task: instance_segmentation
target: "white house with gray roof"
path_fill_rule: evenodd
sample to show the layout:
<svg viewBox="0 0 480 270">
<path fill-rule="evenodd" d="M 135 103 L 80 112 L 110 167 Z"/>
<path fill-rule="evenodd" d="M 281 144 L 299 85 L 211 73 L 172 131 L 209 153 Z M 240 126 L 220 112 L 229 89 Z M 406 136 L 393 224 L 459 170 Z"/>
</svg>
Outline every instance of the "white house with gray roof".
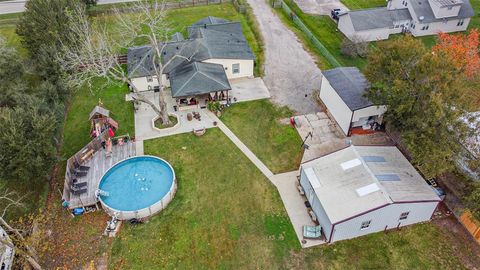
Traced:
<svg viewBox="0 0 480 270">
<path fill-rule="evenodd" d="M 176 101 L 180 108 L 191 107 L 204 107 L 210 101 L 215 100 L 224 103 L 228 102 L 231 88 L 229 81 L 236 78 L 253 77 L 255 57 L 244 36 L 239 22 L 232 22 L 219 18 L 207 17 L 197 22 L 188 28 L 188 36 L 186 40 L 181 33 L 175 33 L 170 41 L 163 46 L 162 57 L 162 62 L 166 64 L 162 80 L 166 86 L 171 88 L 172 96 Z M 137 91 L 150 91 L 159 89 L 155 75 L 155 59 L 151 46 L 142 46 L 128 49 L 127 56 L 128 75 L 133 85 L 133 89 Z"/>
<path fill-rule="evenodd" d="M 383 115 L 387 109 L 384 105 L 375 105 L 364 96 L 369 84 L 365 77 L 357 67 L 342 67 L 324 71 L 320 91 L 320 98 L 327 110 L 327 114 L 334 120 L 347 137 L 350 135 L 353 128 L 371 129 L 376 124 L 382 124 Z"/>
<path fill-rule="evenodd" d="M 390 34 L 395 34 L 403 32 L 408 32 L 415 36 L 435 35 L 441 32 L 451 32 L 466 31 L 471 18 L 475 15 L 469 0 L 388 0 L 386 7 L 349 11 L 339 15 L 338 28 L 346 37 L 355 42 L 381 40 L 388 39 Z"/>
<path fill-rule="evenodd" d="M 326 240 L 330 243 L 345 239 L 349 239 L 376 232 L 383 231 L 430 220 L 440 200 L 438 196 L 422 177 L 395 146 L 351 146 L 302 164 L 300 170 L 300 184 L 321 227 Z"/>
</svg>

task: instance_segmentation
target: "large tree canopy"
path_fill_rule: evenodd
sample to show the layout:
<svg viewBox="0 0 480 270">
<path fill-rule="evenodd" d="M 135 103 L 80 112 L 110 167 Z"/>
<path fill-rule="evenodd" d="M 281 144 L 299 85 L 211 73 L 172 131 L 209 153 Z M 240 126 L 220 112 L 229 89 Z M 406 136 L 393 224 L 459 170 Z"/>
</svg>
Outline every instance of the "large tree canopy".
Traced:
<svg viewBox="0 0 480 270">
<path fill-rule="evenodd" d="M 367 95 L 375 104 L 384 104 L 389 108 L 385 115 L 387 121 L 395 128 L 401 132 L 402 138 L 413 157 L 413 161 L 427 177 L 432 177 L 440 174 L 452 168 L 455 159 L 461 148 L 459 142 L 463 141 L 470 131 L 467 125 L 460 119 L 465 113 L 467 101 L 462 94 L 466 88 L 463 71 L 459 69 L 452 63 L 452 59 L 444 54 L 435 54 L 428 50 L 421 41 L 408 36 L 379 44 L 378 48 L 372 50 L 368 58 L 368 65 L 365 72 L 372 85 Z"/>
</svg>

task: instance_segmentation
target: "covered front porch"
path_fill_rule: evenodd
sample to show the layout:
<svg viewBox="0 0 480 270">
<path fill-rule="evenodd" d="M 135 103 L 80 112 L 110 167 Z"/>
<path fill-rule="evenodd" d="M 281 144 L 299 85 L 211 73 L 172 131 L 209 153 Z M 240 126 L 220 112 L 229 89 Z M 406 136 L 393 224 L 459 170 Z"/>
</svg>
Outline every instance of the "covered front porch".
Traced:
<svg viewBox="0 0 480 270">
<path fill-rule="evenodd" d="M 216 91 L 205 94 L 201 94 L 188 96 L 180 97 L 175 98 L 175 105 L 178 110 L 200 109 L 206 108 L 209 102 L 214 102 L 218 101 L 221 104 L 226 104 L 231 102 L 229 95 L 229 90 L 223 90 L 221 91 Z"/>
</svg>

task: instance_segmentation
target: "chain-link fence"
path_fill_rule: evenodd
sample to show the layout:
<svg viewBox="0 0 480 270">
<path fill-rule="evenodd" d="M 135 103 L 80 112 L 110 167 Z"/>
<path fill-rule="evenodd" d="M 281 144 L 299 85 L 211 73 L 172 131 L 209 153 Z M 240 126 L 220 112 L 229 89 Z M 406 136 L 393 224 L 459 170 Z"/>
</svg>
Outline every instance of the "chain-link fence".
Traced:
<svg viewBox="0 0 480 270">
<path fill-rule="evenodd" d="M 301 31 L 305 34 L 315 47 L 323 56 L 330 64 L 333 67 L 338 67 L 342 66 L 332 54 L 326 48 L 309 29 L 300 19 L 290 8 L 286 3 L 282 1 L 281 4 L 283 10 Z"/>
</svg>

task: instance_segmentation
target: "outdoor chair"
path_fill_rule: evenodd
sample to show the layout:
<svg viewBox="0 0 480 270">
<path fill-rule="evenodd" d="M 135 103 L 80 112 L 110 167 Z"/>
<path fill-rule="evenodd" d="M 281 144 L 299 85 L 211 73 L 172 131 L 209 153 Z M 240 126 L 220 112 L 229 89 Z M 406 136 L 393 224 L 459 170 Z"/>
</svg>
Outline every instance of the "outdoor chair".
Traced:
<svg viewBox="0 0 480 270">
<path fill-rule="evenodd" d="M 72 190 L 72 194 L 75 195 L 79 195 L 83 194 L 87 192 L 87 188 L 82 189 Z"/>
<path fill-rule="evenodd" d="M 83 188 L 87 186 L 87 182 L 82 182 L 78 183 L 75 183 L 71 186 L 72 190 L 77 190 Z"/>
<path fill-rule="evenodd" d="M 85 166 L 81 165 L 76 169 L 79 171 L 87 171 L 91 168 L 89 166 Z"/>
<path fill-rule="evenodd" d="M 304 225 L 303 228 L 303 237 L 309 239 L 319 239 L 321 236 L 321 230 L 322 232 L 321 226 L 312 226 Z"/>
</svg>

